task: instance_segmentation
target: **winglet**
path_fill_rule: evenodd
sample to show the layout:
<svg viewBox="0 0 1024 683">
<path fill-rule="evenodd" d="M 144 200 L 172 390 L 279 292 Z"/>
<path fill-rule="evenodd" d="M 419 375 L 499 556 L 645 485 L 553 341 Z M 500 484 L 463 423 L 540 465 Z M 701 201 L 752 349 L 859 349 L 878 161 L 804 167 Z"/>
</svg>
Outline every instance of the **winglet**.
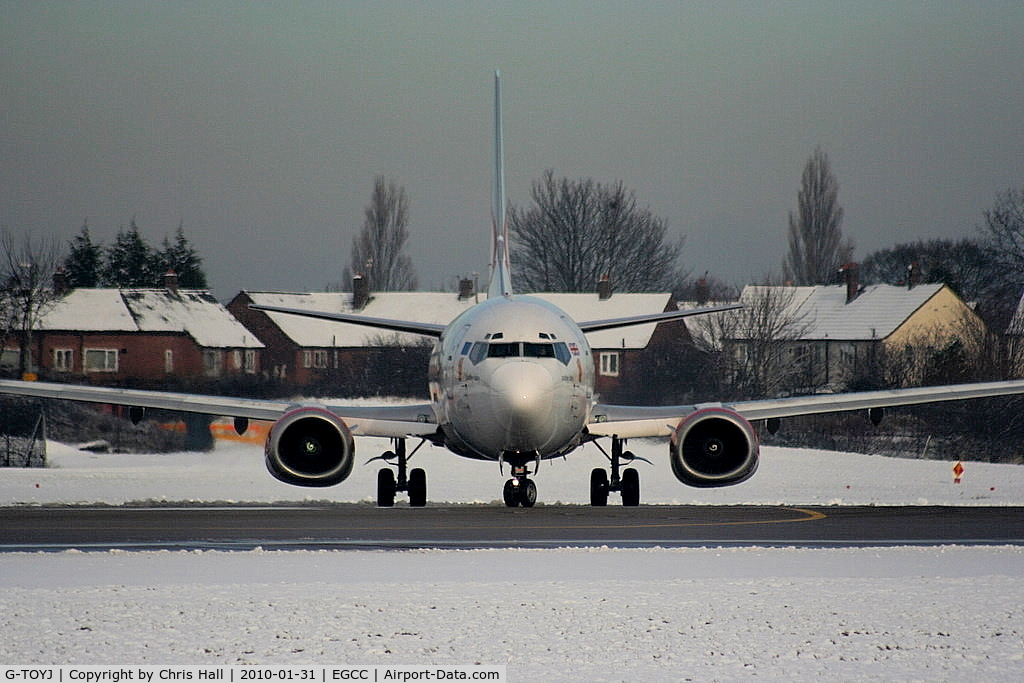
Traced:
<svg viewBox="0 0 1024 683">
<path fill-rule="evenodd" d="M 494 120 L 495 142 L 494 191 L 492 207 L 492 244 L 491 277 L 488 290 L 488 298 L 505 297 L 512 295 L 507 220 L 507 207 L 505 194 L 502 120 L 500 82 L 500 71 L 495 70 L 495 116 Z"/>
</svg>

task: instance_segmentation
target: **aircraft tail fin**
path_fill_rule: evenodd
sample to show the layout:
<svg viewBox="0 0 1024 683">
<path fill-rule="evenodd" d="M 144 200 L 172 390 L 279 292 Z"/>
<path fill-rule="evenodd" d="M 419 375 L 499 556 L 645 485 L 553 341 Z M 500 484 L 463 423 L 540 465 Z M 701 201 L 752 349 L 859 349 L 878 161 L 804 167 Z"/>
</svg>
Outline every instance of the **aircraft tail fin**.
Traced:
<svg viewBox="0 0 1024 683">
<path fill-rule="evenodd" d="M 490 281 L 488 291 L 488 298 L 512 296 L 507 219 L 507 206 L 505 194 L 504 169 L 504 158 L 500 83 L 500 71 L 495 71 L 495 113 L 494 126 L 495 142 L 494 191 L 492 207 L 492 251 Z"/>
</svg>

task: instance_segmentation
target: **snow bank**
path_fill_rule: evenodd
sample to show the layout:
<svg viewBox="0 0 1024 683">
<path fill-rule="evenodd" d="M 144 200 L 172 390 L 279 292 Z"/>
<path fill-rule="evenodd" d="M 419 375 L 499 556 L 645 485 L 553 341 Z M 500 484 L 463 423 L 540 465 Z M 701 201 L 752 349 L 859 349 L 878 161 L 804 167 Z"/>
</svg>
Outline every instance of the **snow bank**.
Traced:
<svg viewBox="0 0 1024 683">
<path fill-rule="evenodd" d="M 717 489 L 695 489 L 681 485 L 670 472 L 667 443 L 655 440 L 632 440 L 629 449 L 653 463 L 636 462 L 642 480 L 642 502 L 650 504 L 772 504 L 803 505 L 852 504 L 899 505 L 1024 505 L 1024 466 L 967 462 L 961 485 L 953 483 L 952 462 L 916 460 L 812 450 L 764 447 L 759 472 L 744 484 Z M 360 502 L 374 500 L 378 462 L 363 466 L 364 462 L 390 448 L 386 439 L 358 439 L 357 464 L 351 477 L 340 485 L 326 489 L 299 488 L 275 481 L 266 471 L 260 446 L 219 442 L 214 452 L 153 455 L 99 454 L 82 452 L 50 442 L 48 469 L 4 469 L 0 478 L 0 505 L 22 504 L 166 501 L 204 501 L 285 502 L 312 501 Z M 442 449 L 425 446 L 410 462 L 427 470 L 430 503 L 490 503 L 499 501 L 504 478 L 496 464 L 462 459 Z M 589 503 L 589 469 L 608 464 L 603 455 L 591 444 L 563 459 L 545 462 L 536 476 L 540 503 Z"/>
</svg>

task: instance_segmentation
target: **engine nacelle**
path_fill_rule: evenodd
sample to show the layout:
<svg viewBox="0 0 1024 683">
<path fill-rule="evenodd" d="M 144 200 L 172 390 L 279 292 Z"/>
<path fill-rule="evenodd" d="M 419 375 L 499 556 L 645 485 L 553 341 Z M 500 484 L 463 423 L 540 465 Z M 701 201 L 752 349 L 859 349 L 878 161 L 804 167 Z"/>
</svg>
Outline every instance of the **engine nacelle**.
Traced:
<svg viewBox="0 0 1024 683">
<path fill-rule="evenodd" d="M 713 407 L 699 410 L 688 416 L 679 423 L 670 440 L 670 460 L 673 473 L 682 483 L 696 487 L 718 487 L 740 483 L 751 477 L 757 469 L 759 449 L 757 437 L 750 423 L 737 413 L 720 407 Z"/>
<path fill-rule="evenodd" d="M 318 406 L 303 406 L 290 411 L 275 423 L 271 429 L 265 445 L 265 461 L 268 470 L 275 478 L 289 484 L 312 487 L 322 487 L 334 485 L 346 479 L 352 471 L 354 460 L 354 443 L 352 435 L 344 421 L 325 408 Z"/>
</svg>

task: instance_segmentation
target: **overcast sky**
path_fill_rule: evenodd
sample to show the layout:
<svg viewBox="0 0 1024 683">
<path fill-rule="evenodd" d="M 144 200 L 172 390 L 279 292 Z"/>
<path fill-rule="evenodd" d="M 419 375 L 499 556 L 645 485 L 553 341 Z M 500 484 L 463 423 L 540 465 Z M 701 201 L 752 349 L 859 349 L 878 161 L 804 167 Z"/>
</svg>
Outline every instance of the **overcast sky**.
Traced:
<svg viewBox="0 0 1024 683">
<path fill-rule="evenodd" d="M 998 192 L 1024 184 L 1024 2 L 925 3 L 427 2 L 25 2 L 0 3 L 0 226 L 71 240 L 87 218 L 94 238 L 108 245 L 132 217 L 154 246 L 181 224 L 201 253 L 214 293 L 225 299 L 241 289 L 317 290 L 339 280 L 377 173 L 405 186 L 411 203 L 409 249 L 423 289 L 447 288 L 457 276 L 487 271 L 490 210 L 493 70 L 502 70 L 508 195 L 514 205 L 528 204 L 530 185 L 550 168 L 559 176 L 622 182 L 685 239 L 684 267 L 736 284 L 781 270 L 789 212 L 795 209 L 802 168 L 817 144 L 827 152 L 840 185 L 845 234 L 855 240 L 857 257 L 897 242 L 972 234 Z"/>
</svg>

